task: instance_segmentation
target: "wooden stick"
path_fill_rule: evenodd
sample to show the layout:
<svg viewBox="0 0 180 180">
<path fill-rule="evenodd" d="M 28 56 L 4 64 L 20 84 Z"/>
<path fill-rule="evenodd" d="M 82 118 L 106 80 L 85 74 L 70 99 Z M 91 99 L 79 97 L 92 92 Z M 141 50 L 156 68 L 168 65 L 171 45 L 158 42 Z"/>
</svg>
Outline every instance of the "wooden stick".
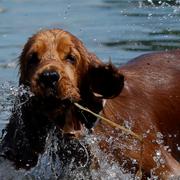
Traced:
<svg viewBox="0 0 180 180">
<path fill-rule="evenodd" d="M 132 135 L 134 137 L 140 141 L 144 140 L 143 139 L 141 136 L 135 133 L 129 129 L 125 128 L 125 127 L 118 124 L 112 121 L 111 121 L 108 119 L 100 115 L 95 113 L 89 109 L 84 107 L 77 103 L 74 103 L 74 105 L 80 109 L 90 113 L 95 116 L 103 120 L 103 121 L 107 123 L 113 127 L 117 128 L 127 133 L 128 134 Z"/>
</svg>

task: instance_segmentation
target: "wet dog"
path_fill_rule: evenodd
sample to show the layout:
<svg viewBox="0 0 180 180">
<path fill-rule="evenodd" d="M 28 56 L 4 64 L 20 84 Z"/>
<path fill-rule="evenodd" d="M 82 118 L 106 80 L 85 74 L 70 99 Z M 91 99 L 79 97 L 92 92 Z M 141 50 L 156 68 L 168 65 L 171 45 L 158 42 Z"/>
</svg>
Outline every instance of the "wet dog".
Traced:
<svg viewBox="0 0 180 180">
<path fill-rule="evenodd" d="M 164 179 L 174 175 L 179 175 L 180 169 L 178 161 L 180 157 L 178 146 L 180 141 L 180 123 L 179 119 L 180 115 L 180 87 L 179 83 L 180 75 L 180 51 L 164 52 L 144 55 L 133 60 L 119 68 L 114 67 L 111 63 L 105 64 L 94 55 L 88 51 L 80 40 L 68 32 L 58 29 L 52 30 L 44 30 L 39 32 L 30 38 L 26 44 L 20 57 L 20 77 L 19 84 L 32 92 L 32 97 L 25 93 L 19 96 L 9 123 L 6 128 L 6 132 L 1 145 L 1 154 L 15 163 L 16 167 L 29 169 L 37 164 L 39 154 L 43 153 L 47 135 L 52 126 L 56 126 L 60 135 L 59 139 L 67 139 L 67 143 L 71 138 L 80 139 L 83 135 L 83 129 L 86 128 L 90 130 L 94 127 L 94 133 L 113 138 L 120 145 L 116 148 L 106 140 L 99 143 L 100 148 L 107 153 L 111 152 L 114 157 L 113 159 L 121 163 L 124 158 L 128 159 L 130 163 L 127 168 L 130 169 L 132 159 L 136 159 L 138 168 L 139 156 L 139 151 L 120 148 L 123 143 L 129 145 L 129 140 L 118 138 L 118 132 L 112 128 L 105 126 L 100 120 L 97 124 L 97 118 L 90 114 L 85 112 L 82 114 L 74 105 L 74 101 L 90 109 L 96 113 L 104 116 L 119 124 L 123 124 L 126 121 L 132 124 L 132 130 L 138 134 L 144 137 L 144 147 L 142 165 L 144 176 L 149 175 L 151 170 L 158 176 Z M 163 163 L 157 166 L 157 163 L 153 157 L 160 153 Z M 69 156 L 64 148 L 59 155 L 64 154 L 63 156 Z M 160 134 L 162 142 L 158 143 L 156 140 Z M 70 155 L 75 156 L 75 152 Z"/>
<path fill-rule="evenodd" d="M 102 101 L 104 100 L 95 96 L 94 93 L 100 93 L 106 97 L 111 97 L 116 95 L 121 91 L 123 84 L 123 77 L 113 65 L 109 64 L 104 64 L 93 54 L 88 52 L 81 41 L 71 34 L 59 29 L 55 29 L 49 30 L 40 31 L 29 39 L 24 48 L 19 60 L 20 74 L 19 85 L 27 90 L 20 94 L 16 101 L 10 121 L 6 128 L 6 133 L 1 146 L 1 155 L 14 162 L 17 168 L 24 168 L 28 169 L 36 165 L 38 160 L 39 154 L 43 153 L 47 135 L 52 126 L 56 126 L 59 131 L 59 139 L 62 139 L 62 135 L 66 142 L 69 142 L 70 137 L 78 138 L 82 136 L 84 128 L 91 129 L 94 125 L 96 118 L 90 114 L 84 113 L 82 114 L 73 104 L 74 102 L 78 102 L 83 105 L 98 113 L 103 109 Z M 67 150 L 62 150 L 62 147 L 59 155 L 67 161 Z M 75 152 L 70 156 L 77 156 Z M 32 92 L 29 95 L 28 91 Z"/>
<path fill-rule="evenodd" d="M 123 74 L 124 78 L 124 85 L 120 94 L 115 98 L 107 100 L 105 106 L 102 111 L 102 115 L 121 125 L 125 125 L 132 130 L 143 137 L 143 142 L 142 167 L 145 173 L 145 178 L 154 174 L 163 179 L 169 179 L 174 176 L 179 177 L 180 175 L 180 153 L 179 149 L 180 139 L 180 110 L 179 112 L 180 104 L 180 85 L 178 82 L 180 78 L 180 50 L 176 50 L 177 51 L 162 52 L 143 55 L 132 60 L 119 68 L 119 73 Z M 118 132 L 99 123 L 95 133 L 104 134 L 104 129 L 106 128 L 105 134 L 111 137 L 116 137 L 116 147 L 106 142 L 101 142 L 101 146 L 107 151 L 112 153 L 118 161 L 125 160 L 122 157 L 134 159 L 140 161 L 140 143 L 136 143 L 133 146 L 133 142 L 129 136 L 127 140 L 118 136 Z M 119 143 L 119 147 L 126 144 L 126 148 L 117 148 L 117 143 Z M 129 166 L 127 162 L 128 169 L 133 166 L 131 160 Z"/>
</svg>

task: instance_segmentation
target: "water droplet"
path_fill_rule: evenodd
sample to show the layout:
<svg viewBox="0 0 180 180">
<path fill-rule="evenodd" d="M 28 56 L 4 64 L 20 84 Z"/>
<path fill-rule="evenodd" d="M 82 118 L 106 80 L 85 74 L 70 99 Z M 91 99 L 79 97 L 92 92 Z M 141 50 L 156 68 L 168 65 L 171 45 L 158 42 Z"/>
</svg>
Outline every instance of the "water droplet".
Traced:
<svg viewBox="0 0 180 180">
<path fill-rule="evenodd" d="M 156 150 L 155 155 L 154 157 L 153 155 L 153 160 L 156 162 L 157 166 L 158 167 L 165 164 L 165 160 L 162 156 L 162 154 L 160 150 Z"/>
<path fill-rule="evenodd" d="M 166 150 L 166 152 L 169 148 L 169 146 L 164 146 L 164 150 Z"/>
<path fill-rule="evenodd" d="M 163 144 L 164 142 L 163 138 L 163 134 L 161 132 L 157 132 L 156 137 L 157 137 L 156 142 L 158 144 Z"/>
<path fill-rule="evenodd" d="M 156 154 L 158 157 L 161 156 L 161 151 L 157 150 L 159 151 L 156 151 Z"/>
<path fill-rule="evenodd" d="M 26 167 L 29 167 L 30 165 L 31 164 L 26 164 Z"/>
<path fill-rule="evenodd" d="M 148 19 L 151 19 L 153 14 L 151 13 L 148 14 Z"/>
<path fill-rule="evenodd" d="M 130 129 L 132 128 L 132 122 L 125 120 L 124 123 L 125 128 Z"/>
<path fill-rule="evenodd" d="M 169 148 L 168 151 L 169 152 L 173 151 Z"/>
</svg>

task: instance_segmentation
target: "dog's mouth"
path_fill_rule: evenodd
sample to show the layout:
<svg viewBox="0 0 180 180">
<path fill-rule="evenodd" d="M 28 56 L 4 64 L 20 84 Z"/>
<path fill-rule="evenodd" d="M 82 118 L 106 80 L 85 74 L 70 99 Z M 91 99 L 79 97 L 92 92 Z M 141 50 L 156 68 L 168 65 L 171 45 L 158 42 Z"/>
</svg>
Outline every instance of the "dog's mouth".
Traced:
<svg viewBox="0 0 180 180">
<path fill-rule="evenodd" d="M 44 96 L 47 97 L 57 97 L 57 89 L 55 88 L 49 87 L 45 89 L 44 92 Z"/>
<path fill-rule="evenodd" d="M 75 104 L 76 103 L 83 104 L 83 102 L 81 101 L 72 101 L 72 99 L 66 99 L 62 100 L 56 99 L 56 101 L 50 103 L 52 106 L 55 105 L 55 107 L 52 107 L 53 112 L 48 113 L 49 120 L 53 122 L 55 125 L 60 131 L 64 136 L 74 137 L 79 139 L 80 138 L 85 136 L 90 132 L 91 132 L 93 127 L 94 127 L 96 120 L 97 122 L 97 117 L 94 116 L 87 112 L 85 112 L 79 109 Z M 58 103 L 56 104 L 55 102 L 57 101 Z M 51 100 L 53 99 L 51 98 L 50 98 Z"/>
<path fill-rule="evenodd" d="M 80 112 L 74 104 L 74 103 L 78 101 L 74 100 L 74 101 L 71 99 L 58 99 L 54 97 L 46 97 L 37 100 L 43 104 L 39 105 L 42 107 L 42 112 L 45 112 L 45 114 L 48 118 L 48 120 L 54 124 L 60 131 L 64 136 L 66 136 L 78 138 L 83 137 L 87 131 L 86 125 L 85 124 L 82 120 L 82 117 L 80 116 Z"/>
<path fill-rule="evenodd" d="M 66 97 L 56 96 L 54 92 L 50 89 L 48 93 L 48 89 L 46 89 L 47 94 L 46 95 L 36 94 L 31 98 L 35 104 L 38 104 L 38 108 L 37 106 L 36 109 L 39 113 L 43 113 L 48 119 L 51 122 L 60 129 L 61 132 L 65 135 L 79 138 L 77 137 L 83 136 L 83 135 L 85 131 L 85 127 L 84 123 L 81 122 L 81 118 L 79 115 L 79 110 L 75 107 L 74 103 L 80 101 L 80 99 L 76 97 L 72 96 Z"/>
<path fill-rule="evenodd" d="M 62 111 L 59 113 L 57 114 L 59 114 L 55 119 L 54 121 L 56 126 L 58 127 L 64 136 L 73 137 L 78 139 L 86 135 L 87 129 L 85 125 L 80 119 L 79 115 L 76 108 L 75 107 L 73 103 L 68 100 L 65 101 L 64 102 L 64 106 L 65 108 L 63 114 Z"/>
<path fill-rule="evenodd" d="M 80 138 L 85 136 L 90 128 L 87 127 L 84 121 L 83 122 L 84 117 L 82 118 L 82 114 L 79 109 L 76 108 L 78 107 L 75 107 L 74 103 L 79 102 L 82 100 L 77 96 L 70 96 L 66 97 L 62 96 L 56 96 L 57 93 L 52 88 L 50 89 L 46 88 L 46 95 L 41 95 L 35 93 L 35 97 L 34 95 L 33 98 L 37 103 L 38 105 L 37 109 L 40 113 L 44 113 L 44 114 L 48 119 L 51 122 L 57 127 L 64 136 L 66 136 L 79 139 Z"/>
</svg>

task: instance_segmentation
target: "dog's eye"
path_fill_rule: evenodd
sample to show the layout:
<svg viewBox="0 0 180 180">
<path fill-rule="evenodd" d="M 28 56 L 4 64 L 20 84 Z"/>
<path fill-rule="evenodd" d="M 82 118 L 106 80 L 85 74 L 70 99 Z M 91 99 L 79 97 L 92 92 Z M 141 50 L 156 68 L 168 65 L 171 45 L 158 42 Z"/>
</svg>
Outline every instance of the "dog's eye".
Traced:
<svg viewBox="0 0 180 180">
<path fill-rule="evenodd" d="M 67 55 L 66 60 L 71 63 L 74 64 L 76 61 L 76 57 L 72 55 L 68 54 L 70 55 Z"/>
<path fill-rule="evenodd" d="M 28 62 L 28 65 L 36 65 L 39 61 L 38 55 L 35 51 L 34 53 L 30 54 Z"/>
</svg>

